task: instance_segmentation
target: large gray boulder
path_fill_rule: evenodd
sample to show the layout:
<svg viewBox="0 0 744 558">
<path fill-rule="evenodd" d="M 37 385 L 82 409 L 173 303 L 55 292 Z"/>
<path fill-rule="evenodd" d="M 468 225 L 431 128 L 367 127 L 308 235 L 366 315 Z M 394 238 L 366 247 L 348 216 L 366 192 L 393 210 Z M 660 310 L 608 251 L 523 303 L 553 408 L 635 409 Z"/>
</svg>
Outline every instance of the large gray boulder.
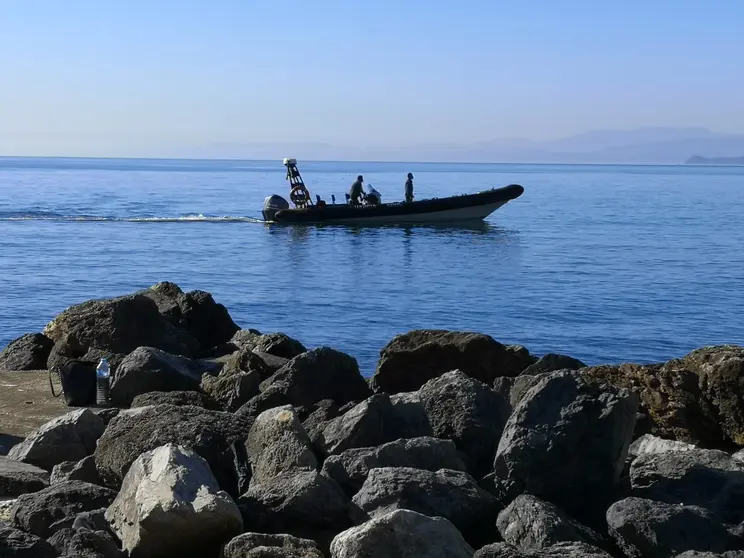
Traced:
<svg viewBox="0 0 744 558">
<path fill-rule="evenodd" d="M 201 407 L 208 410 L 214 410 L 219 411 L 223 410 L 220 404 L 207 394 L 196 391 L 150 391 L 136 396 L 129 407 L 134 408 L 156 405 L 166 405 L 184 406 L 188 405 Z"/>
<path fill-rule="evenodd" d="M 533 364 L 524 369 L 521 374 L 526 375 L 537 375 L 562 370 L 577 370 L 586 366 L 582 361 L 566 355 L 552 353 L 548 353 L 541 357 Z"/>
<path fill-rule="evenodd" d="M 506 543 L 496 543 L 490 544 L 480 549 L 475 553 L 473 558 L 612 558 L 612 555 L 601 549 L 582 542 L 561 542 L 545 548 L 532 550 L 527 550 L 515 547 Z"/>
<path fill-rule="evenodd" d="M 466 472 L 466 468 L 459 456 L 454 442 L 431 437 L 419 437 L 408 439 L 401 439 L 376 447 L 356 448 L 347 450 L 337 455 L 330 456 L 324 461 L 322 473 L 333 479 L 343 488 L 347 495 L 352 496 L 359 491 L 367 478 L 370 470 L 385 467 L 404 467 L 432 471 L 447 469 Z"/>
<path fill-rule="evenodd" d="M 43 370 L 47 368 L 47 360 L 54 344 L 52 340 L 40 333 L 33 333 L 24 335 L 10 342 L 8 346 L 0 352 L 0 372 L 6 371 Z"/>
<path fill-rule="evenodd" d="M 50 476 L 50 484 L 56 484 L 67 481 L 73 480 L 86 482 L 91 484 L 102 485 L 102 482 L 99 476 L 96 468 L 94 455 L 90 455 L 77 462 L 70 461 L 61 463 L 55 466 Z"/>
<path fill-rule="evenodd" d="M 409 510 L 399 509 L 375 518 L 338 534 L 333 540 L 330 547 L 332 558 L 472 558 L 473 551 L 453 524 L 442 517 L 432 517 Z"/>
<path fill-rule="evenodd" d="M 486 385 L 456 369 L 429 381 L 418 391 L 430 424 L 436 437 L 453 440 L 460 451 L 467 456 L 469 469 L 473 476 L 480 478 L 491 470 L 497 445 L 507 418 L 506 402 Z"/>
<path fill-rule="evenodd" d="M 262 483 L 269 482 L 280 473 L 295 470 L 314 471 L 319 468 L 319 463 L 311 447 L 311 443 L 298 418 L 292 407 L 288 405 L 266 410 L 258 416 L 250 430 L 247 441 L 248 454 L 251 461 L 252 469 L 251 483 Z"/>
<path fill-rule="evenodd" d="M 221 375 L 216 377 L 206 374 L 202 377 L 201 386 L 202 390 L 221 405 L 221 408 L 229 412 L 235 412 L 243 405 L 259 393 L 259 387 L 261 380 L 260 372 L 254 371 L 248 372 L 242 372 L 225 375 Z"/>
<path fill-rule="evenodd" d="M 368 476 L 359 492 L 351 500 L 364 514 L 357 515 L 357 522 L 386 514 L 397 509 L 406 509 L 432 516 L 444 517 L 458 528 L 468 542 L 474 545 L 484 544 L 493 540 L 495 535 L 495 521 L 501 506 L 497 499 L 479 486 L 471 476 L 461 471 L 442 469 L 436 472 L 405 467 L 383 467 L 370 470 Z"/>
<path fill-rule="evenodd" d="M 133 558 L 151 558 L 182 555 L 210 555 L 243 530 L 242 518 L 236 504 L 228 494 L 220 489 L 206 461 L 187 447 L 167 444 L 139 456 L 128 471 L 119 494 L 106 512 L 106 519 L 110 522 L 124 549 Z"/>
<path fill-rule="evenodd" d="M 376 392 L 393 393 L 416 391 L 428 381 L 452 370 L 460 370 L 467 375 L 490 385 L 497 376 L 517 376 L 524 368 L 523 359 L 516 353 L 487 335 L 469 332 L 440 330 L 415 330 L 394 337 L 381 351 L 379 362 L 370 384 Z"/>
<path fill-rule="evenodd" d="M 644 454 L 655 454 L 669 452 L 686 451 L 694 449 L 699 449 L 695 445 L 679 441 L 661 438 L 652 434 L 644 434 L 632 442 L 629 447 L 628 458 L 631 461 L 637 457 Z"/>
<path fill-rule="evenodd" d="M 54 547 L 42 538 L 22 531 L 6 525 L 0 522 L 0 555 L 3 558 L 58 558 L 58 554 Z"/>
<path fill-rule="evenodd" d="M 119 550 L 117 541 L 108 531 L 94 531 L 87 529 L 64 528 L 59 530 L 48 540 L 55 548 L 63 558 L 124 558 L 123 553 Z"/>
<path fill-rule="evenodd" d="M 281 332 L 259 335 L 252 347 L 252 350 L 259 353 L 264 353 L 282 358 L 291 359 L 307 351 L 304 345 L 298 341 Z"/>
<path fill-rule="evenodd" d="M 631 497 L 615 503 L 607 510 L 606 517 L 610 533 L 627 556 L 641 556 L 645 558 L 668 558 L 689 550 L 720 552 L 744 548 L 744 541 L 730 533 L 709 511 L 699 507 L 665 503 L 641 498 Z"/>
<path fill-rule="evenodd" d="M 632 462 L 630 470 L 631 491 L 633 496 L 655 500 L 672 504 L 683 504 L 704 507 L 711 511 L 723 522 L 737 524 L 744 521 L 744 463 L 719 450 L 689 449 L 681 451 L 670 451 L 659 453 L 645 453 L 639 456 Z"/>
<path fill-rule="evenodd" d="M 88 409 L 78 409 L 56 418 L 46 423 L 20 443 L 13 447 L 8 454 L 8 458 L 32 464 L 48 471 L 52 470 L 54 466 L 64 461 L 78 461 L 94 452 L 97 441 L 104 432 L 104 420 Z"/>
<path fill-rule="evenodd" d="M 69 481 L 56 484 L 37 492 L 19 496 L 15 501 L 11 511 L 13 526 L 46 539 L 62 528 L 70 526 L 78 514 L 82 512 L 95 510 L 110 505 L 116 496 L 116 492 L 110 489 L 78 481 Z"/>
<path fill-rule="evenodd" d="M 222 551 L 222 558 L 325 558 L 318 545 L 315 541 L 300 538 L 285 534 L 273 534 L 245 533 L 236 537 L 226 544 Z"/>
<path fill-rule="evenodd" d="M 157 405 L 121 411 L 109 424 L 99 441 L 95 451 L 96 466 L 103 481 L 110 487 L 119 488 L 132 463 L 142 454 L 169 443 L 189 447 L 206 460 L 221 488 L 235 498 L 246 489 L 249 479 L 249 468 L 245 441 L 251 425 L 244 417 L 222 412 L 210 411 L 194 406 Z"/>
<path fill-rule="evenodd" d="M 149 392 L 188 391 L 199 391 L 204 368 L 202 364 L 188 358 L 172 355 L 152 347 L 143 347 L 138 348 L 126 356 L 119 366 L 113 373 L 110 386 L 110 397 L 113 404 L 119 407 L 129 407 L 136 396 Z"/>
<path fill-rule="evenodd" d="M 398 417 L 400 431 L 399 438 L 410 438 L 424 436 L 434 436 L 434 431 L 430 423 L 419 392 L 415 391 L 413 392 L 401 392 L 390 396 L 390 400 L 394 410 L 394 414 Z"/>
<path fill-rule="evenodd" d="M 324 399 L 330 399 L 341 405 L 352 401 L 359 402 L 371 395 L 370 389 L 361 374 L 356 359 L 348 355 L 327 347 L 321 347 L 303 353 L 293 358 L 260 385 L 263 392 L 273 385 L 279 387 L 292 405 L 296 407 L 310 406 Z"/>
<path fill-rule="evenodd" d="M 262 382 L 269 377 L 279 368 L 289 361 L 281 358 L 281 365 L 274 369 L 270 367 L 263 358 L 248 348 L 240 348 L 227 357 L 221 370 L 218 376 L 223 377 L 241 373 L 257 373 Z"/>
<path fill-rule="evenodd" d="M 49 472 L 30 464 L 0 456 L 0 499 L 8 498 L 12 498 L 26 493 L 39 491 L 45 488 L 49 485 Z"/>
<path fill-rule="evenodd" d="M 593 546 L 606 548 L 609 544 L 597 532 L 581 524 L 569 516 L 555 505 L 530 495 L 525 494 L 519 496 L 500 512 L 497 521 L 497 527 L 504 541 L 519 549 L 526 550 L 535 550 L 544 549 L 560 542 L 583 542 Z"/>
<path fill-rule="evenodd" d="M 526 393 L 509 418 L 498 446 L 494 466 L 497 492 L 503 501 L 510 501 L 522 494 L 531 494 L 559 506 L 578 520 L 593 527 L 597 525 L 598 514 L 603 514 L 613 499 L 615 490 L 622 471 L 633 431 L 638 403 L 636 396 L 630 390 L 587 383 L 576 371 L 561 371 L 547 375 Z"/>
<path fill-rule="evenodd" d="M 243 417 L 247 420 L 253 421 L 263 412 L 272 408 L 285 405 L 291 405 L 291 400 L 286 394 L 288 389 L 283 383 L 277 383 L 269 386 L 263 391 L 256 395 L 239 407 L 235 414 Z"/>
</svg>

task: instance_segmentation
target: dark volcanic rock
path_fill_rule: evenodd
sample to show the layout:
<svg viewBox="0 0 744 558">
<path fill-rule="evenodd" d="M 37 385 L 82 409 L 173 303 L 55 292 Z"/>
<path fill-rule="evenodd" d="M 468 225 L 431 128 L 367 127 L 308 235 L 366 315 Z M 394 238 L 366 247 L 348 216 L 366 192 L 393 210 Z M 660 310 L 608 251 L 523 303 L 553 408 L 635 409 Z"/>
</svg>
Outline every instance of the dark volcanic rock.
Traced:
<svg viewBox="0 0 744 558">
<path fill-rule="evenodd" d="M 259 330 L 251 328 L 249 329 L 241 329 L 234 333 L 229 342 L 239 348 L 244 348 L 251 350 L 255 345 L 257 340 L 262 334 Z"/>
<path fill-rule="evenodd" d="M 534 550 L 547 548 L 559 542 L 583 542 L 594 546 L 607 548 L 608 544 L 598 533 L 574 520 L 556 506 L 533 496 L 525 494 L 519 496 L 499 514 L 497 522 L 498 529 L 504 541 L 523 550 Z"/>
<path fill-rule="evenodd" d="M 259 356 L 263 361 L 266 366 L 269 370 L 271 375 L 277 371 L 288 363 L 290 359 L 273 355 L 263 352 L 258 352 L 258 351 L 254 353 Z"/>
<path fill-rule="evenodd" d="M 599 548 L 580 542 L 562 542 L 543 549 L 533 550 L 525 550 L 514 547 L 505 543 L 496 543 L 485 546 L 476 552 L 473 558 L 613 558 L 610 554 Z"/>
<path fill-rule="evenodd" d="M 78 481 L 68 481 L 59 484 L 53 485 L 38 492 L 19 496 L 13 505 L 11 513 L 14 526 L 28 532 L 47 539 L 58 530 L 64 527 L 69 527 L 79 513 L 109 506 L 116 496 L 116 492 L 110 489 Z"/>
<path fill-rule="evenodd" d="M 100 439 L 95 452 L 96 465 L 102 479 L 108 486 L 118 488 L 131 465 L 141 454 L 169 443 L 179 444 L 191 448 L 207 461 L 221 488 L 236 498 L 247 486 L 249 477 L 245 441 L 251 424 L 244 417 L 222 412 L 210 411 L 194 406 L 157 405 L 122 411 L 113 419 Z"/>
<path fill-rule="evenodd" d="M 79 530 L 64 528 L 56 532 L 49 540 L 62 557 L 67 558 L 123 558 L 123 554 L 119 549 L 116 541 L 110 533 L 102 531 L 93 531 L 85 529 Z"/>
<path fill-rule="evenodd" d="M 136 396 L 129 407 L 134 408 L 163 404 L 179 406 L 189 405 L 201 407 L 208 410 L 214 410 L 219 411 L 223 410 L 220 404 L 209 395 L 195 391 L 150 391 Z"/>
<path fill-rule="evenodd" d="M 259 386 L 262 379 L 258 371 L 252 371 L 247 373 L 243 372 L 233 374 L 226 376 L 221 376 L 215 377 L 207 375 L 203 375 L 201 386 L 203 390 L 211 396 L 214 400 L 219 402 L 221 408 L 229 412 L 235 412 L 243 405 L 259 393 Z"/>
<path fill-rule="evenodd" d="M 115 371 L 112 378 L 110 389 L 111 402 L 120 407 L 129 407 L 136 396 L 144 393 L 158 391 L 196 391 L 200 389 L 201 378 L 204 371 L 203 365 L 193 360 L 169 354 L 151 347 L 139 347 L 126 357 Z"/>
<path fill-rule="evenodd" d="M 425 409 L 419 392 L 402 392 L 389 396 L 399 423 L 399 438 L 410 438 L 422 436 L 434 436 L 434 432 Z"/>
<path fill-rule="evenodd" d="M 25 493 L 34 492 L 41 490 L 49 485 L 49 475 L 47 471 L 30 464 L 0 456 L 0 498 L 6 498 L 15 497 Z"/>
<path fill-rule="evenodd" d="M 400 509 L 376 518 L 338 534 L 331 543 L 331 558 L 471 558 L 474 550 L 466 543 L 461 534 L 452 523 L 441 517 L 431 517 L 409 510 Z"/>
<path fill-rule="evenodd" d="M 233 539 L 225 546 L 222 552 L 223 558 L 324 558 L 323 554 L 315 541 L 299 538 L 284 534 L 271 534 L 245 533 Z"/>
<path fill-rule="evenodd" d="M 670 451 L 654 454 L 648 453 L 638 456 L 631 465 L 630 474 L 632 495 L 673 504 L 683 504 L 704 507 L 711 511 L 723 522 L 737 524 L 744 521 L 744 463 L 719 450 L 689 449 L 685 451 Z"/>
<path fill-rule="evenodd" d="M 309 408 L 302 409 L 308 412 L 302 423 L 304 429 L 312 443 L 315 451 L 320 455 L 324 453 L 321 445 L 323 441 L 322 437 L 323 431 L 329 421 L 343 414 L 355 406 L 351 403 L 341 406 L 329 399 L 319 401 L 319 402 Z"/>
<path fill-rule="evenodd" d="M 281 359 L 281 364 L 275 369 L 270 368 L 262 357 L 247 348 L 243 348 L 235 352 L 228 357 L 219 375 L 221 378 L 235 374 L 256 372 L 262 381 L 266 379 L 288 361 Z"/>
<path fill-rule="evenodd" d="M 64 462 L 56 465 L 52 471 L 50 479 L 50 484 L 57 484 L 63 482 L 72 480 L 81 481 L 97 485 L 103 485 L 98 473 L 95 464 L 95 459 L 93 455 L 90 455 L 77 462 Z"/>
<path fill-rule="evenodd" d="M 742 548 L 743 541 L 733 535 L 705 509 L 692 506 L 672 505 L 645 499 L 631 497 L 615 503 L 607 511 L 607 522 L 611 534 L 627 556 L 639 556 L 651 558 L 666 558 L 690 550 L 720 552 Z"/>
<path fill-rule="evenodd" d="M 495 340 L 490 336 L 477 333 L 440 330 L 415 330 L 395 337 L 382 349 L 376 371 L 371 381 L 372 388 L 377 392 L 384 392 L 390 394 L 417 390 L 428 381 L 450 371 L 458 369 L 467 375 L 490 385 L 497 376 L 516 376 L 522 371 L 523 357 Z"/>
<path fill-rule="evenodd" d="M 115 353 L 109 350 L 84 345 L 77 341 L 73 334 L 66 334 L 60 339 L 56 341 L 48 357 L 46 367 L 50 370 L 63 367 L 71 360 L 78 360 L 87 362 L 95 366 L 102 357 L 107 357 L 112 370 L 116 370 L 127 354 Z"/>
<path fill-rule="evenodd" d="M 497 445 L 507 418 L 508 407 L 501 397 L 483 383 L 468 376 L 461 371 L 453 371 L 444 374 L 428 382 L 418 391 L 435 436 L 453 440 L 458 448 L 469 458 L 468 468 L 471 473 L 479 478 L 491 470 Z"/>
<path fill-rule="evenodd" d="M 457 527 L 470 544 L 483 544 L 495 539 L 495 521 L 501 506 L 496 498 L 481 488 L 471 476 L 464 472 L 445 469 L 436 472 L 404 467 L 380 467 L 370 471 L 362 487 L 351 501 L 370 517 L 379 517 L 397 509 L 406 509 L 432 516 L 444 517 Z M 357 518 L 359 523 L 367 519 L 366 514 Z"/>
<path fill-rule="evenodd" d="M 105 353 L 128 354 L 140 347 L 149 346 L 174 354 L 192 356 L 199 350 L 199 343 L 192 335 L 172 325 L 159 311 L 154 301 L 144 295 L 129 295 L 116 298 L 90 301 L 70 307 L 60 314 L 45 327 L 43 333 L 57 343 L 66 338 L 87 349 L 97 349 Z"/>
<path fill-rule="evenodd" d="M 548 353 L 543 356 L 536 362 L 523 370 L 521 374 L 528 375 L 534 375 L 562 370 L 577 370 L 587 366 L 583 362 L 579 360 L 566 355 L 552 353 Z"/>
<path fill-rule="evenodd" d="M 466 472 L 466 467 L 458 455 L 455 444 L 451 441 L 430 437 L 421 437 L 409 439 L 401 439 L 375 447 L 349 449 L 339 454 L 328 457 L 323 464 L 323 473 L 336 481 L 351 497 L 360 490 L 372 469 L 384 467 L 404 467 L 432 471 L 448 469 Z"/>
<path fill-rule="evenodd" d="M 264 411 L 272 408 L 292 404 L 289 398 L 286 394 L 288 389 L 284 384 L 277 383 L 271 385 L 259 394 L 253 397 L 239 408 L 235 413 L 248 419 L 254 419 L 260 415 Z"/>
<path fill-rule="evenodd" d="M 58 554 L 54 547 L 45 540 L 39 537 L 5 525 L 0 521 L 0 555 L 3 558 L 57 558 Z"/>
<path fill-rule="evenodd" d="M 46 363 L 54 343 L 54 342 L 41 333 L 25 334 L 11 342 L 0 354 L 0 372 L 5 371 L 43 370 L 47 367 Z"/>
<path fill-rule="evenodd" d="M 79 409 L 56 418 L 42 426 L 22 442 L 13 447 L 8 454 L 8 458 L 30 463 L 48 471 L 52 470 L 55 465 L 64 461 L 77 461 L 93 453 L 97 441 L 104 431 L 103 420 L 90 410 L 86 409 Z"/>
<path fill-rule="evenodd" d="M 262 335 L 258 337 L 252 349 L 256 352 L 269 354 L 274 356 L 291 359 L 307 351 L 304 345 L 300 342 L 280 332 L 276 332 Z"/>
<path fill-rule="evenodd" d="M 599 386 L 585 382 L 576 371 L 562 371 L 548 374 L 526 393 L 509 418 L 498 446 L 494 466 L 498 492 L 503 501 L 510 501 L 522 494 L 530 494 L 558 505 L 573 517 L 591 526 L 612 501 L 630 443 L 637 409 L 637 399 L 632 392 L 615 388 L 609 385 Z"/>
<path fill-rule="evenodd" d="M 371 393 L 366 382 L 360 373 L 356 359 L 348 355 L 327 347 L 320 347 L 296 356 L 260 385 L 263 392 L 273 385 L 279 385 L 293 407 L 310 406 L 324 399 L 330 399 L 339 404 L 366 399 Z"/>
</svg>

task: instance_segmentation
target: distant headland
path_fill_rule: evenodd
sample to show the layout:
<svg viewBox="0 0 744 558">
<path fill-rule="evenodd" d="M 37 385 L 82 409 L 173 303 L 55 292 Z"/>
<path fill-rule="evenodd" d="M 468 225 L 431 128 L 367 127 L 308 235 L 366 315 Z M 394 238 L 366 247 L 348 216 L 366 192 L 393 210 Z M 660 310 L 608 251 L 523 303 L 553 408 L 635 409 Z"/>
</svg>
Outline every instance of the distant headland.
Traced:
<svg viewBox="0 0 744 558">
<path fill-rule="evenodd" d="M 684 164 L 696 164 L 700 165 L 704 164 L 715 165 L 744 165 L 744 156 L 736 157 L 711 157 L 693 156 L 686 160 Z"/>
</svg>

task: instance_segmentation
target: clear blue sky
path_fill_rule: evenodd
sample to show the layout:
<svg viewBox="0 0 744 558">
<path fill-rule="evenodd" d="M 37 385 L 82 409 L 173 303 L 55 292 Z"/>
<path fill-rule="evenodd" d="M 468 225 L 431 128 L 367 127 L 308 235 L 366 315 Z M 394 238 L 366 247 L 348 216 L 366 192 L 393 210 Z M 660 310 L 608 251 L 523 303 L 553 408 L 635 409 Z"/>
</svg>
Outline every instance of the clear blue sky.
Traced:
<svg viewBox="0 0 744 558">
<path fill-rule="evenodd" d="M 643 126 L 705 126 L 721 132 L 744 132 L 744 1 L 736 0 L 685 1 L 495 0 L 266 0 L 179 0 L 0 0 L 0 154 L 124 155 L 223 142 L 311 141 L 360 145 L 478 141 L 504 137 L 553 138 L 597 128 L 631 128 Z"/>
</svg>

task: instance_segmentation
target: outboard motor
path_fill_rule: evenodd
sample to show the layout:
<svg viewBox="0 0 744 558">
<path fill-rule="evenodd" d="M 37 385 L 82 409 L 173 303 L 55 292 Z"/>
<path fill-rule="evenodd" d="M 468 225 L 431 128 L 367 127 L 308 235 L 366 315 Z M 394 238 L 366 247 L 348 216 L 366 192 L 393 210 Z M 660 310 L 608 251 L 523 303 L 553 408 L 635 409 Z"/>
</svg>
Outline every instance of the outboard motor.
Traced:
<svg viewBox="0 0 744 558">
<path fill-rule="evenodd" d="M 265 221 L 274 221 L 275 214 L 279 211 L 285 209 L 289 209 L 289 203 L 285 199 L 280 196 L 275 194 L 267 197 L 265 199 L 264 205 L 262 213 Z"/>
</svg>

